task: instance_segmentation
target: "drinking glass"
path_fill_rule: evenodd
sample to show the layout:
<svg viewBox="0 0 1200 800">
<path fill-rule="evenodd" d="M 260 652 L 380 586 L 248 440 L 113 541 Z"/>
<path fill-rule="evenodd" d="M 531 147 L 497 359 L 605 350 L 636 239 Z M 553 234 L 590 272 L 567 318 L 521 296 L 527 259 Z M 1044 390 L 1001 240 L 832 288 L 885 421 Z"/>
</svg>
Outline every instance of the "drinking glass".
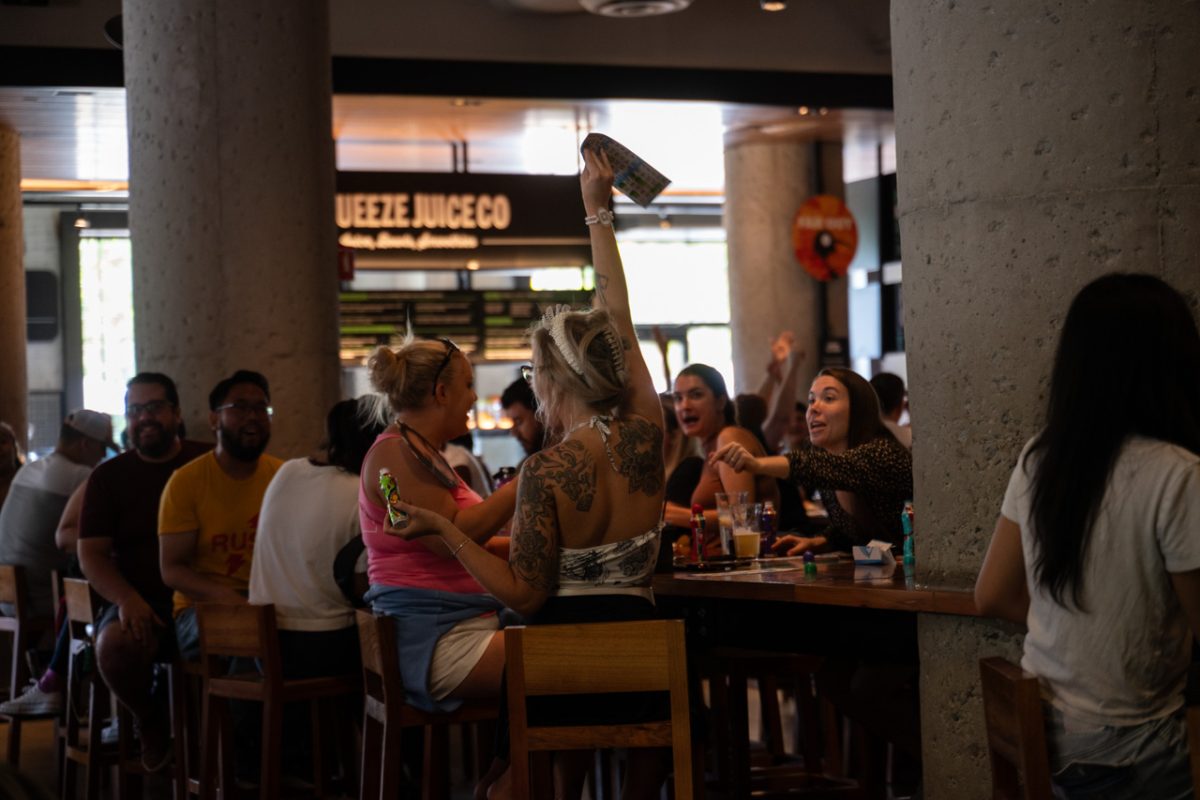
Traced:
<svg viewBox="0 0 1200 800">
<path fill-rule="evenodd" d="M 735 555 L 739 558 L 752 558 L 759 556 L 760 546 L 760 530 L 759 517 L 760 505 L 744 502 L 732 506 L 733 538 Z"/>
</svg>

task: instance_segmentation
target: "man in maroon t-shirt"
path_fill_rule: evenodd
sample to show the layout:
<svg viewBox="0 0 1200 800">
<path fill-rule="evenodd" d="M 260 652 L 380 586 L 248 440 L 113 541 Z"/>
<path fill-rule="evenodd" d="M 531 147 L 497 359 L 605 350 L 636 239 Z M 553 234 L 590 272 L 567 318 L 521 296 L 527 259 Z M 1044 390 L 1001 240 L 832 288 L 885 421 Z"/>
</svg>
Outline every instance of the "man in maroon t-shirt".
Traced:
<svg viewBox="0 0 1200 800">
<path fill-rule="evenodd" d="M 112 604 L 98 620 L 97 667 L 111 690 L 135 715 L 142 742 L 142 761 L 147 770 L 160 770 L 169 760 L 169 730 L 166 703 L 152 701 L 153 662 L 169 658 L 173 647 L 172 592 L 163 582 L 159 568 L 157 521 L 160 496 L 170 476 L 179 467 L 211 449 L 211 445 L 183 440 L 178 435 L 180 416 L 177 388 L 169 376 L 143 371 L 127 383 L 126 414 L 130 450 L 100 465 L 91 475 L 84 498 L 78 552 L 81 568 L 96 592 Z"/>
</svg>

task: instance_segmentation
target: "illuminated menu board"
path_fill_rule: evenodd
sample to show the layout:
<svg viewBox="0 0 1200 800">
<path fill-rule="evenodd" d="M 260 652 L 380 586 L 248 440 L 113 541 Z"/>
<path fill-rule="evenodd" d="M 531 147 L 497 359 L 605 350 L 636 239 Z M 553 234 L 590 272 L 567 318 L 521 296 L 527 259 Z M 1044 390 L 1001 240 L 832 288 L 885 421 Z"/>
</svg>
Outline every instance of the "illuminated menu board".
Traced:
<svg viewBox="0 0 1200 800">
<path fill-rule="evenodd" d="M 566 304 L 576 307 L 591 306 L 591 291 L 511 291 L 378 291 L 344 292 L 340 294 L 340 348 L 342 365 L 349 366 L 361 364 L 379 345 L 399 345 L 407 332 L 409 321 L 416 336 L 429 338 L 450 337 L 464 352 L 485 360 L 529 360 L 530 354 L 526 333 L 531 324 L 551 305 Z"/>
</svg>

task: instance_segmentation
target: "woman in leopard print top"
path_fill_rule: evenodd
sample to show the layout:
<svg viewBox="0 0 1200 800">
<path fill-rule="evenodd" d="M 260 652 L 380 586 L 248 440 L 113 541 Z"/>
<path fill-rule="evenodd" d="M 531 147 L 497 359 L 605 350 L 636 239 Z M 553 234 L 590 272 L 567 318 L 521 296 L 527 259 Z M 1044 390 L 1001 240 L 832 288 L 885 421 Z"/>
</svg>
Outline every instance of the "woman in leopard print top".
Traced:
<svg viewBox="0 0 1200 800">
<path fill-rule="evenodd" d="M 894 437 L 881 422 L 877 397 L 867 381 L 849 369 L 828 368 L 820 372 L 810 388 L 807 415 L 811 444 L 784 456 L 755 458 L 737 444 L 724 447 L 712 455 L 712 461 L 724 461 L 737 469 L 789 479 L 818 490 L 829 514 L 829 526 L 821 537 L 781 536 L 775 547 L 793 556 L 806 550 L 843 549 L 878 538 L 899 544 L 902 538 L 900 515 L 906 500 L 912 497 L 912 455 Z"/>
</svg>

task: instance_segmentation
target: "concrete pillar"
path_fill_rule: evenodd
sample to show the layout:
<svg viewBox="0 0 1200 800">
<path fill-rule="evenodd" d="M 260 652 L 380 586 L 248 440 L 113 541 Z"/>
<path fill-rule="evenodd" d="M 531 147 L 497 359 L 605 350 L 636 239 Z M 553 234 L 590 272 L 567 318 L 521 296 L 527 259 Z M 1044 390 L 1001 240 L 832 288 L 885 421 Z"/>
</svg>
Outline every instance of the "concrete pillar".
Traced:
<svg viewBox="0 0 1200 800">
<path fill-rule="evenodd" d="M 1022 445 L 1039 427 L 1055 343 L 1070 299 L 1084 283 L 1111 270 L 1157 273 L 1195 300 L 1200 296 L 1200 137 L 1196 136 L 1200 114 L 1200 15 L 1193 4 L 1161 1 L 1139 4 L 1136 15 L 1120 0 L 1076 4 L 1027 0 L 983 5 L 951 3 L 893 3 L 892 36 L 908 365 L 915 431 L 914 468 L 920 564 L 938 573 L 975 575 L 985 553 L 1011 469 Z M 930 800 L 990 798 L 976 660 L 982 655 L 1019 653 L 1020 631 L 994 623 L 928 615 L 920 620 L 925 794 Z"/>
<path fill-rule="evenodd" d="M 798 346 L 808 353 L 798 378 L 797 393 L 802 400 L 819 366 L 822 337 L 819 320 L 821 292 L 826 292 L 829 333 L 834 336 L 848 336 L 846 287 L 844 278 L 824 285 L 809 276 L 795 258 L 791 236 L 793 218 L 802 203 L 817 192 L 844 196 L 840 144 L 740 133 L 727 139 L 725 150 L 725 223 L 727 238 L 735 392 L 755 392 L 765 377 L 770 342 L 782 329 L 795 332 Z"/>
<path fill-rule="evenodd" d="M 239 367 L 260 370 L 270 379 L 276 412 L 271 452 L 293 457 L 309 451 L 322 439 L 325 412 L 339 397 L 336 255 L 333 218 L 334 163 L 331 127 L 331 67 L 328 8 L 325 1 L 266 0 L 249 4 L 233 0 L 186 0 L 166 4 L 151 0 L 124 0 L 125 67 L 130 143 L 130 212 L 138 367 L 170 373 L 179 383 L 189 431 L 203 436 L 208 430 L 206 397 L 213 384 Z"/>
<path fill-rule="evenodd" d="M 17 132 L 9 127 L 0 125 L 0 420 L 12 425 L 22 452 L 27 448 L 26 298 L 23 235 L 22 199 L 20 188 L 21 173 L 19 139 Z"/>
</svg>

